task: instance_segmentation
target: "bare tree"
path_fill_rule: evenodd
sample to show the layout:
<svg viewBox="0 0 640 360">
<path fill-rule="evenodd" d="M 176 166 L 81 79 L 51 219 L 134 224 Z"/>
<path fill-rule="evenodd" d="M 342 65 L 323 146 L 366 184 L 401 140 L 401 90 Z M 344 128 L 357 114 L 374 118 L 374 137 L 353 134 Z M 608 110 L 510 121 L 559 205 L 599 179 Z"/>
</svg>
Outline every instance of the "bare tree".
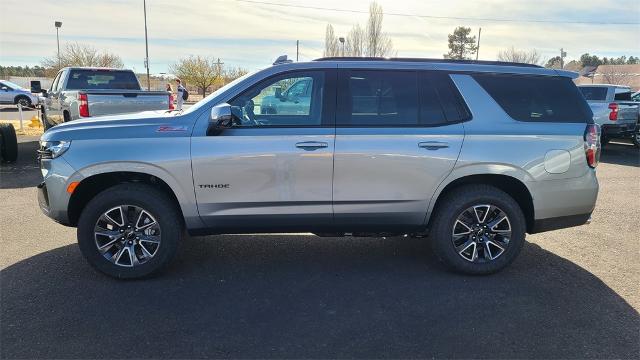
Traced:
<svg viewBox="0 0 640 360">
<path fill-rule="evenodd" d="M 222 79 L 222 75 L 223 71 L 222 66 L 218 59 L 198 56 L 189 56 L 191 57 L 181 59 L 177 62 L 169 66 L 169 70 L 181 79 L 184 83 L 195 85 L 204 96 L 206 96 L 207 89 L 215 84 Z"/>
<path fill-rule="evenodd" d="M 472 29 L 465 27 L 456 27 L 453 33 L 448 35 L 448 42 L 449 52 L 443 56 L 446 59 L 460 59 L 458 60 L 470 59 L 470 56 L 476 53 L 477 49 L 476 40 L 476 36 L 469 36 Z"/>
<path fill-rule="evenodd" d="M 45 58 L 42 61 L 42 66 L 51 70 L 52 73 L 57 73 L 60 67 L 75 66 L 89 66 L 102 67 L 123 68 L 124 64 L 122 60 L 118 55 L 106 52 L 98 52 L 98 50 L 89 45 L 77 43 L 72 43 L 66 45 L 60 53 L 60 60 L 57 55 Z"/>
<path fill-rule="evenodd" d="M 340 54 L 338 43 L 338 40 L 335 35 L 333 27 L 331 24 L 328 24 L 326 28 L 325 35 L 325 48 L 323 54 L 324 57 L 332 57 L 339 56 Z"/>
<path fill-rule="evenodd" d="M 369 11 L 369 17 L 365 32 L 366 32 L 365 47 L 367 56 L 376 57 L 382 57 L 390 55 L 393 51 L 393 45 L 389 35 L 382 31 L 383 13 L 382 7 L 374 1 L 370 4 Z"/>
<path fill-rule="evenodd" d="M 600 75 L 604 83 L 616 85 L 628 85 L 631 79 L 632 75 L 626 71 L 624 65 L 599 65 L 596 71 L 596 76 Z"/>
<path fill-rule="evenodd" d="M 512 47 L 499 51 L 497 57 L 498 60 L 508 62 L 523 63 L 539 65 L 544 64 L 541 60 L 541 54 L 535 49 L 528 50 L 524 50 L 516 49 L 512 45 Z"/>
<path fill-rule="evenodd" d="M 355 24 L 349 33 L 346 39 L 346 52 L 347 56 L 360 57 L 364 55 L 365 51 L 364 47 L 365 43 L 365 35 L 364 31 L 359 24 Z"/>
</svg>

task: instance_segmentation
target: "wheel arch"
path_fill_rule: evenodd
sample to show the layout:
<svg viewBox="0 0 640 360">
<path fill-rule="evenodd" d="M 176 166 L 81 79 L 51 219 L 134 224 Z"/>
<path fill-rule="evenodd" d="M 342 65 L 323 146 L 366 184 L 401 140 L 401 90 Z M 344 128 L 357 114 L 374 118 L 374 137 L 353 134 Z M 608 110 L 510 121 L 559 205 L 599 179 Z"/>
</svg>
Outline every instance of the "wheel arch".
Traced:
<svg viewBox="0 0 640 360">
<path fill-rule="evenodd" d="M 80 215 L 87 204 L 92 199 L 99 193 L 118 184 L 127 183 L 137 183 L 149 185 L 167 194 L 180 213 L 184 215 L 182 207 L 174 190 L 169 184 L 160 177 L 147 173 L 131 171 L 118 171 L 114 172 L 105 172 L 94 174 L 85 178 L 78 184 L 70 197 L 67 210 L 69 222 L 71 226 L 76 226 L 78 222 Z"/>
<path fill-rule="evenodd" d="M 451 179 L 447 182 L 443 182 L 432 199 L 427 215 L 427 227 L 429 226 L 429 222 L 432 217 L 432 214 L 436 211 L 442 200 L 446 195 L 459 188 L 465 185 L 476 184 L 481 184 L 493 186 L 503 191 L 511 196 L 519 205 L 525 217 L 527 232 L 533 231 L 535 216 L 533 198 L 530 190 L 522 179 L 514 176 L 502 173 L 475 173 L 473 174 L 467 174 L 455 177 Z"/>
</svg>

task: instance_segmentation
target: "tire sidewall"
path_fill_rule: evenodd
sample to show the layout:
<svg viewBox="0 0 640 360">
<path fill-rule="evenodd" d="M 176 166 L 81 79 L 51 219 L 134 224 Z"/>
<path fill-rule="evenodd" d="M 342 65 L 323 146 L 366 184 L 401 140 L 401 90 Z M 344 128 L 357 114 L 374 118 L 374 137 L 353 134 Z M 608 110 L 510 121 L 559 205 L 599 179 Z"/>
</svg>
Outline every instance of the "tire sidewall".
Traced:
<svg viewBox="0 0 640 360">
<path fill-rule="evenodd" d="M 182 238 L 183 227 L 178 217 L 177 212 L 165 195 L 149 186 L 139 185 L 118 185 L 99 194 L 87 204 L 80 217 L 77 229 L 78 244 L 83 255 L 93 267 L 110 276 L 123 279 L 146 277 L 159 272 L 167 266 L 175 256 Z M 115 265 L 100 254 L 95 243 L 94 227 L 99 217 L 107 210 L 120 205 L 134 205 L 142 208 L 149 212 L 160 225 L 161 233 L 161 241 L 157 253 L 145 263 L 131 268 Z"/>
<path fill-rule="evenodd" d="M 31 104 L 31 99 L 25 96 L 18 96 L 15 101 L 16 105 L 19 104 L 20 104 L 21 100 L 24 100 L 26 103 L 26 105 L 21 105 L 24 107 L 30 107 L 32 103 Z"/>
<path fill-rule="evenodd" d="M 526 230 L 526 223 L 522 212 L 516 201 L 507 194 L 493 187 L 486 187 L 482 190 L 474 192 L 469 188 L 455 194 L 438 210 L 437 218 L 434 223 L 432 244 L 437 255 L 444 263 L 454 270 L 468 274 L 488 274 L 493 273 L 509 265 L 519 254 L 524 243 Z M 462 258 L 455 249 L 452 239 L 453 226 L 458 216 L 465 210 L 473 206 L 483 204 L 497 206 L 507 214 L 513 232 L 507 248 L 498 258 L 487 263 L 472 263 Z"/>
</svg>

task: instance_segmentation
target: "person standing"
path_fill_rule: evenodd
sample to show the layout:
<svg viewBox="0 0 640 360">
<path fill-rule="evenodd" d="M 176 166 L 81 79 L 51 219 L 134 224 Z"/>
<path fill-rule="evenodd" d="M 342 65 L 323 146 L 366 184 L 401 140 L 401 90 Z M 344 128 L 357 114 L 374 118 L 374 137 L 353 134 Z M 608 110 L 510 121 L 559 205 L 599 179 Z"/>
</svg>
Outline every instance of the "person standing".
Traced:
<svg viewBox="0 0 640 360">
<path fill-rule="evenodd" d="M 180 78 L 179 80 L 179 78 L 175 80 L 177 85 L 176 93 L 177 101 L 177 105 L 176 110 L 180 111 L 182 108 L 184 100 L 183 96 L 186 89 L 182 86 Z"/>
<path fill-rule="evenodd" d="M 169 110 L 173 110 L 175 109 L 174 102 L 175 96 L 174 96 L 172 87 L 170 83 L 167 83 L 166 86 L 166 91 L 169 92 Z"/>
</svg>

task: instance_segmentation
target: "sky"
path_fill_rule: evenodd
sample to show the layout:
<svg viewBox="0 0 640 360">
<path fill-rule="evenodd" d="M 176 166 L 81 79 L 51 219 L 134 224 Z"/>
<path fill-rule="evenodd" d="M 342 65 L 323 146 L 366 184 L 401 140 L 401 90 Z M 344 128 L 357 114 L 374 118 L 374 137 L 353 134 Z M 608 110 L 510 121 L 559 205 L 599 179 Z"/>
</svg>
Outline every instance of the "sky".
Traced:
<svg viewBox="0 0 640 360">
<path fill-rule="evenodd" d="M 457 26 L 469 26 L 475 34 L 482 27 L 479 59 L 495 60 L 499 51 L 512 46 L 524 50 L 537 49 L 545 60 L 558 55 L 562 47 L 567 53 L 567 62 L 587 52 L 603 57 L 640 56 L 640 0 L 445 0 L 378 0 L 385 13 L 383 28 L 391 37 L 398 56 L 441 58 L 447 51 L 447 36 Z M 337 36 L 346 35 L 354 24 L 366 25 L 369 0 L 325 0 L 321 1 L 301 0 L 201 0 L 147 0 L 147 14 L 150 67 L 151 74 L 167 72 L 169 65 L 181 58 L 196 55 L 218 58 L 227 65 L 241 67 L 251 71 L 269 66 L 278 55 L 286 54 L 296 59 L 296 39 L 300 41 L 299 57 L 301 61 L 321 57 L 326 24 L 331 23 Z M 0 12 L 0 65 L 39 65 L 44 57 L 56 57 L 56 35 L 54 21 L 64 22 L 60 31 L 60 46 L 74 42 L 91 45 L 99 50 L 118 54 L 128 68 L 144 73 L 144 31 L 143 0 L 2 0 L 2 8 L 21 10 Z"/>
</svg>

